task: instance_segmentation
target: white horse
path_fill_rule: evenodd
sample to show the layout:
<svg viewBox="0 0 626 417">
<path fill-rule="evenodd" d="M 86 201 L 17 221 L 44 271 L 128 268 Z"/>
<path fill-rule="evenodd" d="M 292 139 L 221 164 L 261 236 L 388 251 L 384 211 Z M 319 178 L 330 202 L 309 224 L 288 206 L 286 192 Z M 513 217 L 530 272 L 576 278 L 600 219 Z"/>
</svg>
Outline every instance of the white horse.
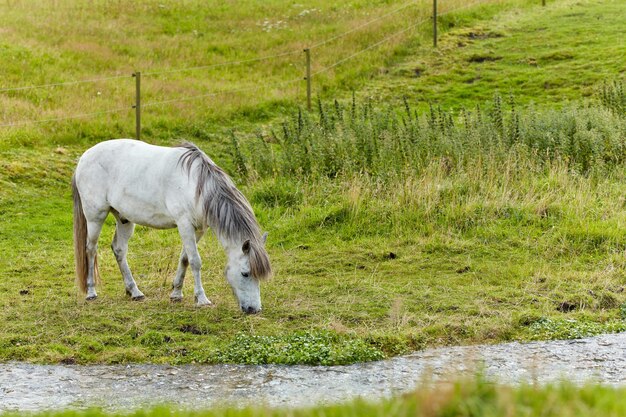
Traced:
<svg viewBox="0 0 626 417">
<path fill-rule="evenodd" d="M 183 244 L 171 295 L 171 301 L 182 301 L 182 288 L 187 266 L 190 264 L 195 281 L 195 301 L 198 306 L 212 305 L 204 291 L 201 280 L 201 261 L 196 244 L 210 226 L 228 255 L 225 275 L 244 313 L 253 314 L 261 310 L 259 281 L 271 275 L 269 258 L 264 246 L 267 234 L 261 235 L 260 229 L 250 204 L 228 176 L 205 154 L 193 144 L 187 143 L 171 148 L 150 145 L 137 140 L 119 139 L 100 143 L 87 150 L 79 160 L 72 182 L 74 206 L 74 243 L 78 286 L 90 301 L 97 297 L 95 285 L 99 276 L 97 262 L 97 244 L 102 226 L 109 212 L 116 218 L 116 230 L 111 246 L 123 277 L 127 293 L 134 300 L 144 300 L 144 295 L 138 288 L 129 268 L 126 258 L 129 240 L 136 224 L 162 229 L 177 227 Z"/>
</svg>

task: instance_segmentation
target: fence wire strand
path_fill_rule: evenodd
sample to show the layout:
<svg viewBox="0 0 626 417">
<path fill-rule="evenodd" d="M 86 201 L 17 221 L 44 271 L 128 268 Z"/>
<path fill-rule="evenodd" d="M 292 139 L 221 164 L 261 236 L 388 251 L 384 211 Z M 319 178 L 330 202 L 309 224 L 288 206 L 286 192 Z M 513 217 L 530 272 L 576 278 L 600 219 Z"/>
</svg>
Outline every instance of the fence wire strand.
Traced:
<svg viewBox="0 0 626 417">
<path fill-rule="evenodd" d="M 320 47 L 336 40 L 342 38 L 363 28 L 369 25 L 377 22 L 389 16 L 405 9 L 411 6 L 419 4 L 417 2 L 411 1 L 385 14 L 374 19 L 364 23 L 350 30 L 335 36 L 319 42 L 310 46 L 310 49 L 312 49 Z"/>
<path fill-rule="evenodd" d="M 109 110 L 97 112 L 87 113 L 69 116 L 56 118 L 33 120 L 26 120 L 15 122 L 8 123 L 4 124 L 0 124 L 0 127 L 16 127 L 25 125 L 36 124 L 58 121 L 86 118 L 92 117 L 105 114 L 110 114 L 119 112 L 132 110 L 132 107 L 127 107 Z"/>
<path fill-rule="evenodd" d="M 4 92 L 17 91 L 21 91 L 42 88 L 61 86 L 74 85 L 86 83 L 95 83 L 95 82 L 132 77 L 129 75 L 117 75 L 119 76 L 114 76 L 98 78 L 81 80 L 63 82 L 46 84 L 30 86 L 26 86 L 9 88 L 4 88 L 0 89 L 0 93 Z"/>
<path fill-rule="evenodd" d="M 317 71 L 313 72 L 311 76 L 325 72 L 340 65 L 349 60 L 361 54 L 377 47 L 386 42 L 419 26 L 430 19 L 426 18 L 426 19 L 421 20 L 416 23 L 389 36 L 381 40 L 338 61 L 329 66 Z"/>
<path fill-rule="evenodd" d="M 330 70 L 359 55 L 377 47 L 384 43 L 425 23 L 432 21 L 432 17 L 425 18 L 401 30 L 390 35 L 383 39 L 336 62 L 326 67 L 316 71 L 310 75 L 313 76 Z M 444 15 L 485 3 L 482 1 L 477 1 L 468 5 L 462 6 L 437 14 L 438 17 Z"/>
<path fill-rule="evenodd" d="M 442 16 L 451 13 L 466 9 L 482 4 L 486 4 L 489 2 L 483 1 L 477 1 L 461 6 L 436 14 L 439 16 Z"/>
<path fill-rule="evenodd" d="M 300 78 L 287 81 L 271 84 L 251 86 L 237 89 L 222 90 L 211 93 L 199 95 L 161 101 L 149 102 L 142 104 L 142 108 L 150 107 L 167 104 L 179 102 L 189 101 L 232 93 L 237 93 L 239 92 L 256 90 L 264 88 L 271 88 L 291 84 L 296 82 L 300 82 L 303 80 Z"/>
<path fill-rule="evenodd" d="M 239 65 L 247 63 L 256 62 L 287 56 L 298 54 L 302 52 L 299 50 L 295 50 L 273 55 L 236 61 L 232 61 L 201 66 L 181 68 L 169 70 L 156 71 L 146 72 L 142 72 L 142 75 L 147 76 L 159 75 L 183 72 L 199 70 L 208 69 L 225 66 L 234 65 Z"/>
</svg>

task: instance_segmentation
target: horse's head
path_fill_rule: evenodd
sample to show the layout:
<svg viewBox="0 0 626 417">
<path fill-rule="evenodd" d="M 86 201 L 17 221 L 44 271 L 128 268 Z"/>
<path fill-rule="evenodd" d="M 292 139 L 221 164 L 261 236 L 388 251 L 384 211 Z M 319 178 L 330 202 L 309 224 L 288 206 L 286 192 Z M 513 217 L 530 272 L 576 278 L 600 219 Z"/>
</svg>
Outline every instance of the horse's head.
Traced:
<svg viewBox="0 0 626 417">
<path fill-rule="evenodd" d="M 245 240 L 242 245 L 229 251 L 228 261 L 225 272 L 226 278 L 230 285 L 242 311 L 247 314 L 255 314 L 261 312 L 260 280 L 268 277 L 271 273 L 269 258 L 265 250 L 264 246 L 267 236 L 266 232 L 260 241 Z"/>
</svg>

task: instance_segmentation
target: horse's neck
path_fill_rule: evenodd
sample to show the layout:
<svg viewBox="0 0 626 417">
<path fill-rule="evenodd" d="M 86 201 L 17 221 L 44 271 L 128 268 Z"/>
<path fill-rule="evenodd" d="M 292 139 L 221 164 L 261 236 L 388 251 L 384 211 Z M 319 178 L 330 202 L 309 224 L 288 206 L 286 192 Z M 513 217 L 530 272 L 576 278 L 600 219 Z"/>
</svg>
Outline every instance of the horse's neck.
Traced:
<svg viewBox="0 0 626 417">
<path fill-rule="evenodd" d="M 213 178 L 213 184 L 207 184 L 203 194 L 209 193 L 211 199 L 221 199 L 221 205 L 219 209 L 214 206 L 206 213 L 207 217 L 207 222 L 212 225 L 220 243 L 226 252 L 236 251 L 240 251 L 246 236 L 254 235 L 253 231 L 258 228 L 254 215 L 245 197 L 237 190 L 228 177 L 222 178 L 220 176 Z M 226 182 L 220 184 L 219 181 Z"/>
<path fill-rule="evenodd" d="M 220 243 L 225 252 L 229 258 L 234 257 L 237 252 L 237 251 L 241 249 L 243 242 L 236 242 L 232 240 L 222 236 L 218 236 L 218 240 Z"/>
</svg>

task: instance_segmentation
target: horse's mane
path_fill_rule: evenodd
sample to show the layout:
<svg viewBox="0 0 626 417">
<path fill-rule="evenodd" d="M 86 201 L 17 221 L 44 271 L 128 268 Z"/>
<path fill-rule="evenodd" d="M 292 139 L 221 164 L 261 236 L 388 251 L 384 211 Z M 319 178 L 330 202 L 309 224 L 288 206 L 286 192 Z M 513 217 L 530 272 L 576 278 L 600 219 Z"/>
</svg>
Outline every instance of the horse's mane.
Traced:
<svg viewBox="0 0 626 417">
<path fill-rule="evenodd" d="M 202 199 L 203 215 L 206 222 L 215 232 L 219 236 L 233 242 L 243 243 L 246 239 L 250 241 L 249 259 L 252 276 L 258 279 L 262 279 L 271 276 L 271 268 L 269 258 L 262 241 L 260 227 L 249 203 L 245 197 L 235 186 L 230 177 L 193 143 L 185 142 L 176 147 L 186 149 L 177 162 L 190 176 L 195 163 L 197 166 L 195 174 L 197 180 L 195 193 L 197 199 Z"/>
</svg>

